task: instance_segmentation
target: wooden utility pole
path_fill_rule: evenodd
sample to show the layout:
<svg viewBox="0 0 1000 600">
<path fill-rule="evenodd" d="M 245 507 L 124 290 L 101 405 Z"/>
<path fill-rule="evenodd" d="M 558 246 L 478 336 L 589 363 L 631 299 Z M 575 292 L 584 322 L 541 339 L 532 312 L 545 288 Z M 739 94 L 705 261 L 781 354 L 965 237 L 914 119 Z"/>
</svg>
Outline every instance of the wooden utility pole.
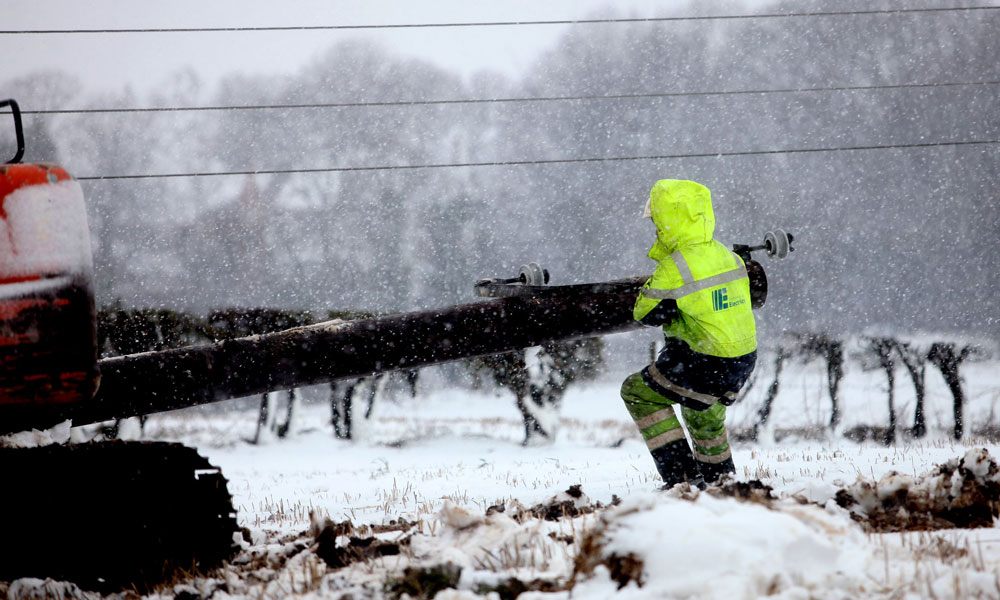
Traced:
<svg viewBox="0 0 1000 600">
<path fill-rule="evenodd" d="M 324 322 L 269 334 L 249 336 L 207 345 L 131 355 L 100 360 L 101 383 L 96 396 L 67 415 L 76 425 L 166 411 L 267 392 L 402 369 L 408 369 L 560 341 L 628 331 L 642 327 L 632 318 L 632 305 L 643 278 L 632 278 L 612 282 L 596 293 L 559 293 L 559 286 L 553 286 L 544 297 L 508 297 L 431 310 L 361 320 Z"/>
</svg>

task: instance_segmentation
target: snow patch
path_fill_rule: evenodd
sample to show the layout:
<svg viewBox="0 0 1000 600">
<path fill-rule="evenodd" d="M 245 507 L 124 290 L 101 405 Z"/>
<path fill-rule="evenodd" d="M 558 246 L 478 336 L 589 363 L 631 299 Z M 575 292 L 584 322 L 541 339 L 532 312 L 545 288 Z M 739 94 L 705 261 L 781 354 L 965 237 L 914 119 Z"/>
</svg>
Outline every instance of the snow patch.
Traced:
<svg viewBox="0 0 1000 600">
<path fill-rule="evenodd" d="M 5 447 L 11 447 L 28 448 L 58 444 L 64 444 L 70 441 L 71 433 L 71 421 L 67 420 L 48 429 L 42 430 L 33 429 L 29 431 L 21 432 L 4 436 L 0 436 L 0 448 Z"/>
<path fill-rule="evenodd" d="M 74 583 L 49 579 L 23 578 L 11 582 L 7 588 L 5 597 L 11 600 L 30 600 L 55 598 L 62 599 L 79 599 L 84 600 L 94 598 L 100 598 L 100 594 L 84 592 Z M 4 587 L 0 586 L 1 593 Z"/>
<path fill-rule="evenodd" d="M 829 513 L 819 508 L 787 502 L 774 511 L 761 504 L 701 494 L 693 501 L 650 494 L 633 496 L 605 512 L 581 546 L 593 549 L 594 555 L 577 560 L 577 575 L 589 578 L 573 588 L 573 598 L 596 598 L 607 592 L 607 578 L 617 576 L 620 598 L 656 597 L 689 598 L 751 598 L 779 594 L 792 597 L 840 587 L 845 579 L 842 574 L 860 572 L 871 555 L 861 531 L 845 516 Z M 622 560 L 633 565 L 629 571 L 623 571 Z M 605 571 L 596 570 L 596 565 L 605 565 Z"/>
<path fill-rule="evenodd" d="M 89 233 L 82 189 L 76 180 L 67 180 L 47 185 L 33 185 L 17 189 L 1 199 L 5 218 L 0 219 L 0 277 L 14 277 L 61 273 L 89 274 L 92 270 L 92 262 Z"/>
<path fill-rule="evenodd" d="M 418 560 L 448 563 L 464 568 L 463 580 L 469 578 L 474 580 L 493 579 L 489 574 L 509 570 L 522 574 L 526 579 L 548 574 L 554 577 L 568 570 L 570 562 L 565 545 L 549 536 L 549 529 L 544 522 L 534 519 L 519 523 L 503 512 L 496 511 L 486 516 L 476 515 L 465 509 L 449 503 L 438 514 L 443 529 L 438 535 L 418 534 L 413 536 L 410 546 Z"/>
</svg>

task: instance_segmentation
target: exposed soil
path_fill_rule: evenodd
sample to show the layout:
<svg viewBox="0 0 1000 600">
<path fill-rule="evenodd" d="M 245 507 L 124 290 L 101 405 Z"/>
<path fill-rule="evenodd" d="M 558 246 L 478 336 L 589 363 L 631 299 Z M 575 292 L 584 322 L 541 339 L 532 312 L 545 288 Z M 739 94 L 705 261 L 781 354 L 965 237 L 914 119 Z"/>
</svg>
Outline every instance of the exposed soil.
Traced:
<svg viewBox="0 0 1000 600">
<path fill-rule="evenodd" d="M 570 487 L 547 502 L 537 504 L 529 509 L 515 503 L 511 508 L 509 515 L 520 524 L 531 518 L 554 521 L 566 518 L 574 518 L 608 508 L 600 502 L 593 502 L 583 493 L 581 485 L 577 484 Z M 499 504 L 488 508 L 486 514 L 488 516 L 496 512 L 507 512 L 507 506 Z M 608 506 L 614 506 L 620 504 L 620 498 L 612 495 L 612 500 Z"/>
<path fill-rule="evenodd" d="M 406 546 L 409 542 L 408 537 L 396 542 L 389 542 L 380 540 L 374 537 L 359 537 L 350 535 L 355 531 L 354 526 L 348 521 L 337 523 L 328 520 L 316 536 L 317 547 L 316 554 L 332 568 L 338 569 L 360 561 L 366 561 L 383 556 L 398 555 L 402 546 Z M 342 536 L 350 536 L 347 545 L 337 547 L 337 539 Z"/>
<path fill-rule="evenodd" d="M 1000 468 L 984 449 L 970 450 L 963 458 L 950 461 L 919 477 L 912 477 L 891 472 L 877 482 L 861 481 L 839 491 L 835 498 L 838 505 L 850 511 L 852 518 L 870 532 L 923 531 L 939 529 L 992 527 L 1000 506 Z"/>
<path fill-rule="evenodd" d="M 406 567 L 400 576 L 390 581 L 386 586 L 393 598 L 400 598 L 405 594 L 416 600 L 428 600 L 434 597 L 440 591 L 451 588 L 456 588 L 461 576 L 462 568 L 450 563 L 426 567 Z"/>
<path fill-rule="evenodd" d="M 388 524 L 380 525 L 371 525 L 370 528 L 373 533 L 384 533 L 396 531 L 397 532 L 404 532 L 408 531 L 417 525 L 417 522 L 411 522 L 401 516 L 399 519 L 390 520 Z"/>
<path fill-rule="evenodd" d="M 554 581 L 546 580 L 537 578 L 529 581 L 523 581 L 516 578 L 512 577 L 503 580 L 495 585 L 480 584 L 475 589 L 476 594 L 485 596 L 491 592 L 496 592 L 501 600 L 516 600 L 522 593 L 529 592 L 535 592 L 550 593 L 560 591 L 564 588 Z"/>
<path fill-rule="evenodd" d="M 704 491 L 715 497 L 731 497 L 739 500 L 756 503 L 771 507 L 775 500 L 772 488 L 758 480 L 739 481 L 728 480 L 715 485 L 710 486 Z"/>
<path fill-rule="evenodd" d="M 634 581 L 639 588 L 644 584 L 643 574 L 644 562 L 632 553 L 623 556 L 613 553 L 606 554 L 604 547 L 605 542 L 604 533 L 606 523 L 597 527 L 585 533 L 581 539 L 580 546 L 574 560 L 573 572 L 568 585 L 569 590 L 573 588 L 578 580 L 589 578 L 597 566 L 602 565 L 607 568 L 613 581 L 617 583 L 619 590 Z"/>
</svg>

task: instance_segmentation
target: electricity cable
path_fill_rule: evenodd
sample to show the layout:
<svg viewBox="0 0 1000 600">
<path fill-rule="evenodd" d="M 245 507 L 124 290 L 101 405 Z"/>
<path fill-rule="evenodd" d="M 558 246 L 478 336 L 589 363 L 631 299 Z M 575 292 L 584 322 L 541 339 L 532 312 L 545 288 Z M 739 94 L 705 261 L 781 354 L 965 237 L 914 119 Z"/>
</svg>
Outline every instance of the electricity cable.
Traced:
<svg viewBox="0 0 1000 600">
<path fill-rule="evenodd" d="M 65 109 L 21 110 L 21 115 L 90 114 L 180 112 L 213 112 L 261 110 L 323 109 L 365 107 L 395 107 L 503 103 L 518 103 L 644 99 L 686 97 L 703 97 L 741 95 L 757 95 L 832 92 L 843 92 L 951 87 L 992 86 L 1000 85 L 1000 81 L 976 81 L 972 82 L 951 82 L 832 87 L 680 92 L 560 96 L 465 99 L 407 100 L 387 101 L 248 105 L 230 105 L 175 107 Z"/>
<path fill-rule="evenodd" d="M 284 169 L 247 170 L 240 171 L 109 175 L 92 175 L 77 177 L 79 181 L 95 181 L 230 176 L 359 172 L 430 169 L 488 167 L 499 167 L 635 161 L 704 158 L 717 158 L 815 153 L 944 147 L 980 146 L 1000 144 L 1000 140 L 970 140 L 966 141 L 931 142 L 908 144 L 847 146 L 840 147 L 719 152 L 689 153 L 640 156 L 567 158 L 562 159 L 521 160 L 457 163 L 433 163 L 414 165 L 394 165 Z"/>
<path fill-rule="evenodd" d="M 612 18 L 475 22 L 389 24 L 333 25 L 279 26 L 143 28 L 46 29 L 0 30 L 0 34 L 8 35 L 27 34 L 49 34 L 188 33 L 253 32 L 354 30 L 441 28 L 491 27 L 569 25 L 670 22 L 734 20 L 802 18 L 880 15 L 893 15 L 985 11 L 1000 10 L 1000 6 L 974 6 L 970 7 L 937 7 L 816 12 L 689 16 L 667 17 Z"/>
</svg>

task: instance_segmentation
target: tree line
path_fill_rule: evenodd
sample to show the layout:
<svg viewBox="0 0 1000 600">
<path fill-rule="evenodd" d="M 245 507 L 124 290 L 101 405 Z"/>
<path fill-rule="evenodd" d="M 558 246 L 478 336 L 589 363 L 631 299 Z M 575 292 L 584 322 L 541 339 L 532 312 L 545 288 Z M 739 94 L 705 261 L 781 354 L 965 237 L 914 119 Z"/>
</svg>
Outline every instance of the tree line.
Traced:
<svg viewBox="0 0 1000 600">
<path fill-rule="evenodd" d="M 967 397 L 960 372 L 962 364 L 972 358 L 986 358 L 991 353 L 983 343 L 960 341 L 950 337 L 911 339 L 883 335 L 850 337 L 810 333 L 789 333 L 777 342 L 773 357 L 772 377 L 751 425 L 735 437 L 756 441 L 763 429 L 773 424 L 771 419 L 775 402 L 780 391 L 784 367 L 794 359 L 802 363 L 818 361 L 825 366 L 827 398 L 830 404 L 828 421 L 823 428 L 825 432 L 838 434 L 857 441 L 871 439 L 889 446 L 902 439 L 921 439 L 928 433 L 926 401 L 926 375 L 928 365 L 937 368 L 952 395 L 952 438 L 961 440 L 970 428 L 964 416 Z M 886 377 L 887 422 L 883 424 L 860 424 L 846 429 L 842 426 L 843 414 L 841 386 L 849 363 L 862 370 L 882 370 Z M 913 419 L 910 424 L 900 422 L 896 400 L 896 370 L 902 366 L 913 387 L 914 396 Z M 754 377 L 740 393 L 744 399 L 760 380 Z M 981 424 L 981 432 L 992 437 L 991 424 Z"/>
<path fill-rule="evenodd" d="M 69 73 L 45 73 L 0 84 L 24 109 L 316 103 L 591 96 L 592 100 L 224 111 L 26 115 L 29 160 L 59 161 L 77 176 L 342 168 L 534 161 L 517 167 L 418 168 L 224 177 L 186 177 L 85 181 L 100 303 L 119 298 L 128 306 L 168 306 L 203 312 L 214 306 L 275 306 L 289 309 L 359 307 L 382 311 L 419 309 L 466 301 L 475 279 L 506 274 L 532 259 L 548 267 L 555 283 L 598 281 L 647 272 L 652 229 L 638 217 L 652 182 L 665 177 L 700 180 L 714 192 L 721 241 L 756 243 L 765 230 L 782 227 L 797 234 L 797 251 L 771 296 L 785 308 L 760 315 L 769 330 L 860 332 L 876 325 L 896 331 L 998 332 L 998 322 L 988 316 L 992 287 L 981 275 L 1000 260 L 1000 247 L 982 242 L 1000 234 L 998 146 L 950 146 L 886 150 L 838 150 L 846 148 L 998 138 L 1000 88 L 988 85 L 896 89 L 893 84 L 992 81 L 1000 79 L 997 12 L 958 13 L 573 26 L 517 80 L 485 71 L 468 79 L 361 38 L 333 45 L 305 68 L 276 76 L 233 75 L 210 87 L 190 72 L 165 74 L 161 87 L 146 96 L 127 91 L 88 95 Z M 870 85 L 885 89 L 601 99 L 607 95 L 823 88 Z M 551 162 L 567 159 L 647 157 L 704 153 L 700 158 Z M 807 10 L 798 3 L 776 3 L 772 10 Z"/>
</svg>

